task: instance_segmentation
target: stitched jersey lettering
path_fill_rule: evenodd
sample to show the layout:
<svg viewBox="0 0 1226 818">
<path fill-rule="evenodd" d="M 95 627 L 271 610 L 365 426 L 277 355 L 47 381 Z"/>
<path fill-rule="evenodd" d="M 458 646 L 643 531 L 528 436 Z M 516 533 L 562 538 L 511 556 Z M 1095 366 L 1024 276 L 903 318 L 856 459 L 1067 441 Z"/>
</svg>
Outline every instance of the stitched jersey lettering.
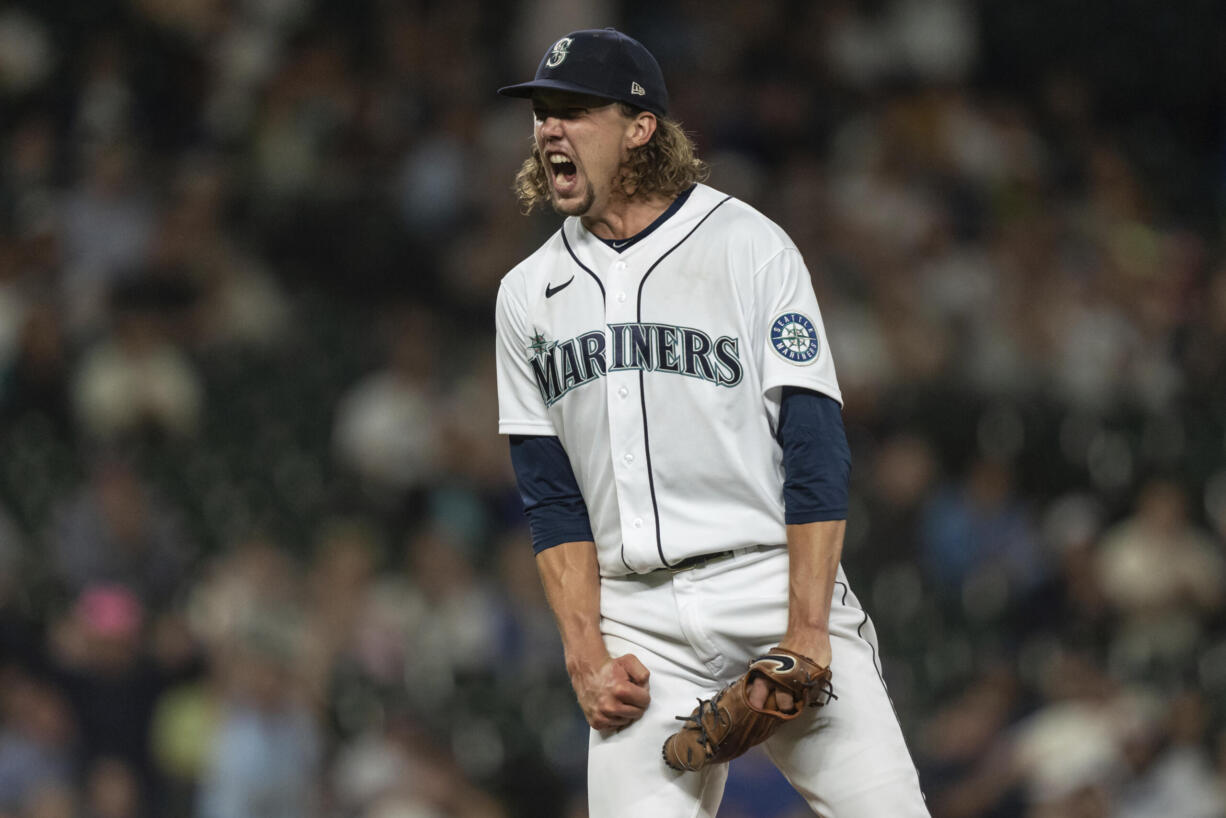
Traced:
<svg viewBox="0 0 1226 818">
<path fill-rule="evenodd" d="M 731 335 L 714 339 L 703 330 L 673 325 L 635 322 L 609 325 L 608 339 L 602 331 L 594 331 L 569 339 L 535 346 L 530 361 L 537 387 L 546 405 L 552 405 L 574 389 L 603 376 L 608 372 L 633 371 L 672 373 L 703 380 L 717 386 L 734 387 L 742 381 L 743 369 L 739 356 L 739 340 Z"/>
</svg>

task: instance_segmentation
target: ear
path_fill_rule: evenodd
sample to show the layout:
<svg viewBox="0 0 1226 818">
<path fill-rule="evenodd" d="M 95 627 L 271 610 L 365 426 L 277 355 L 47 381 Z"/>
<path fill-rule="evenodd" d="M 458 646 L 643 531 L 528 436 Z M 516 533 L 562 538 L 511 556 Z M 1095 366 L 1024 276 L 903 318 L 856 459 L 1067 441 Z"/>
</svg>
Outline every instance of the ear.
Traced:
<svg viewBox="0 0 1226 818">
<path fill-rule="evenodd" d="M 627 123 L 625 146 L 628 149 L 638 148 L 650 141 L 658 126 L 657 118 L 652 112 L 640 111 Z"/>
</svg>

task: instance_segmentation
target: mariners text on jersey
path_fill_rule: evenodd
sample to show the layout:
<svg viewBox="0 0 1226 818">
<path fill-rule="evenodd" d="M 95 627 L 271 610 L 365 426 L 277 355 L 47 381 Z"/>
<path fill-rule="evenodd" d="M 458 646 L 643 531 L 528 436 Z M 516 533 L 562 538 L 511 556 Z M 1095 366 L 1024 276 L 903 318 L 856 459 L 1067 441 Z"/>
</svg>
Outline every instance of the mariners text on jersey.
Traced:
<svg viewBox="0 0 1226 818">
<path fill-rule="evenodd" d="M 732 387 L 742 382 L 743 370 L 739 355 L 739 339 L 726 335 L 715 339 L 703 331 L 695 328 L 664 324 L 635 322 L 610 324 L 608 338 L 603 331 L 592 331 L 564 341 L 547 341 L 539 331 L 534 334 L 528 347 L 530 362 L 537 386 L 546 405 L 552 405 L 573 389 L 612 371 L 642 371 L 674 373 L 700 379 L 718 386 Z"/>
</svg>

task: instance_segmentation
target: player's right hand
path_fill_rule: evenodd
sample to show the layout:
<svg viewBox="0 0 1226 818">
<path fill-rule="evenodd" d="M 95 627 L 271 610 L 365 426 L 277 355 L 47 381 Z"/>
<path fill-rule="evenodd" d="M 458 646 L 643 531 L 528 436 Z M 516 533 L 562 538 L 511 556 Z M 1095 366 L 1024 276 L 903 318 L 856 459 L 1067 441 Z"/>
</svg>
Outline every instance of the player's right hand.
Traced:
<svg viewBox="0 0 1226 818">
<path fill-rule="evenodd" d="M 650 702 L 649 683 L 650 672 L 632 653 L 617 657 L 610 657 L 602 664 L 589 671 L 572 674 L 572 683 L 581 707 L 590 726 L 594 729 L 603 731 L 623 728 L 642 716 Z"/>
</svg>

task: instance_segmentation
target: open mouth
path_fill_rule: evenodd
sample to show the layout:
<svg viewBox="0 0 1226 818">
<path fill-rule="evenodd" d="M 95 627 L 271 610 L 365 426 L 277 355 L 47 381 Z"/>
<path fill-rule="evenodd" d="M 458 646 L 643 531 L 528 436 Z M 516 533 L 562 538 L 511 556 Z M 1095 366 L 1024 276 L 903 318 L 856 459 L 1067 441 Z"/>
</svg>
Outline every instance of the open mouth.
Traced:
<svg viewBox="0 0 1226 818">
<path fill-rule="evenodd" d="M 547 156 L 552 173 L 555 185 L 557 189 L 569 188 L 574 185 L 577 177 L 577 168 L 573 161 L 563 154 L 559 153 L 552 153 Z"/>
</svg>

